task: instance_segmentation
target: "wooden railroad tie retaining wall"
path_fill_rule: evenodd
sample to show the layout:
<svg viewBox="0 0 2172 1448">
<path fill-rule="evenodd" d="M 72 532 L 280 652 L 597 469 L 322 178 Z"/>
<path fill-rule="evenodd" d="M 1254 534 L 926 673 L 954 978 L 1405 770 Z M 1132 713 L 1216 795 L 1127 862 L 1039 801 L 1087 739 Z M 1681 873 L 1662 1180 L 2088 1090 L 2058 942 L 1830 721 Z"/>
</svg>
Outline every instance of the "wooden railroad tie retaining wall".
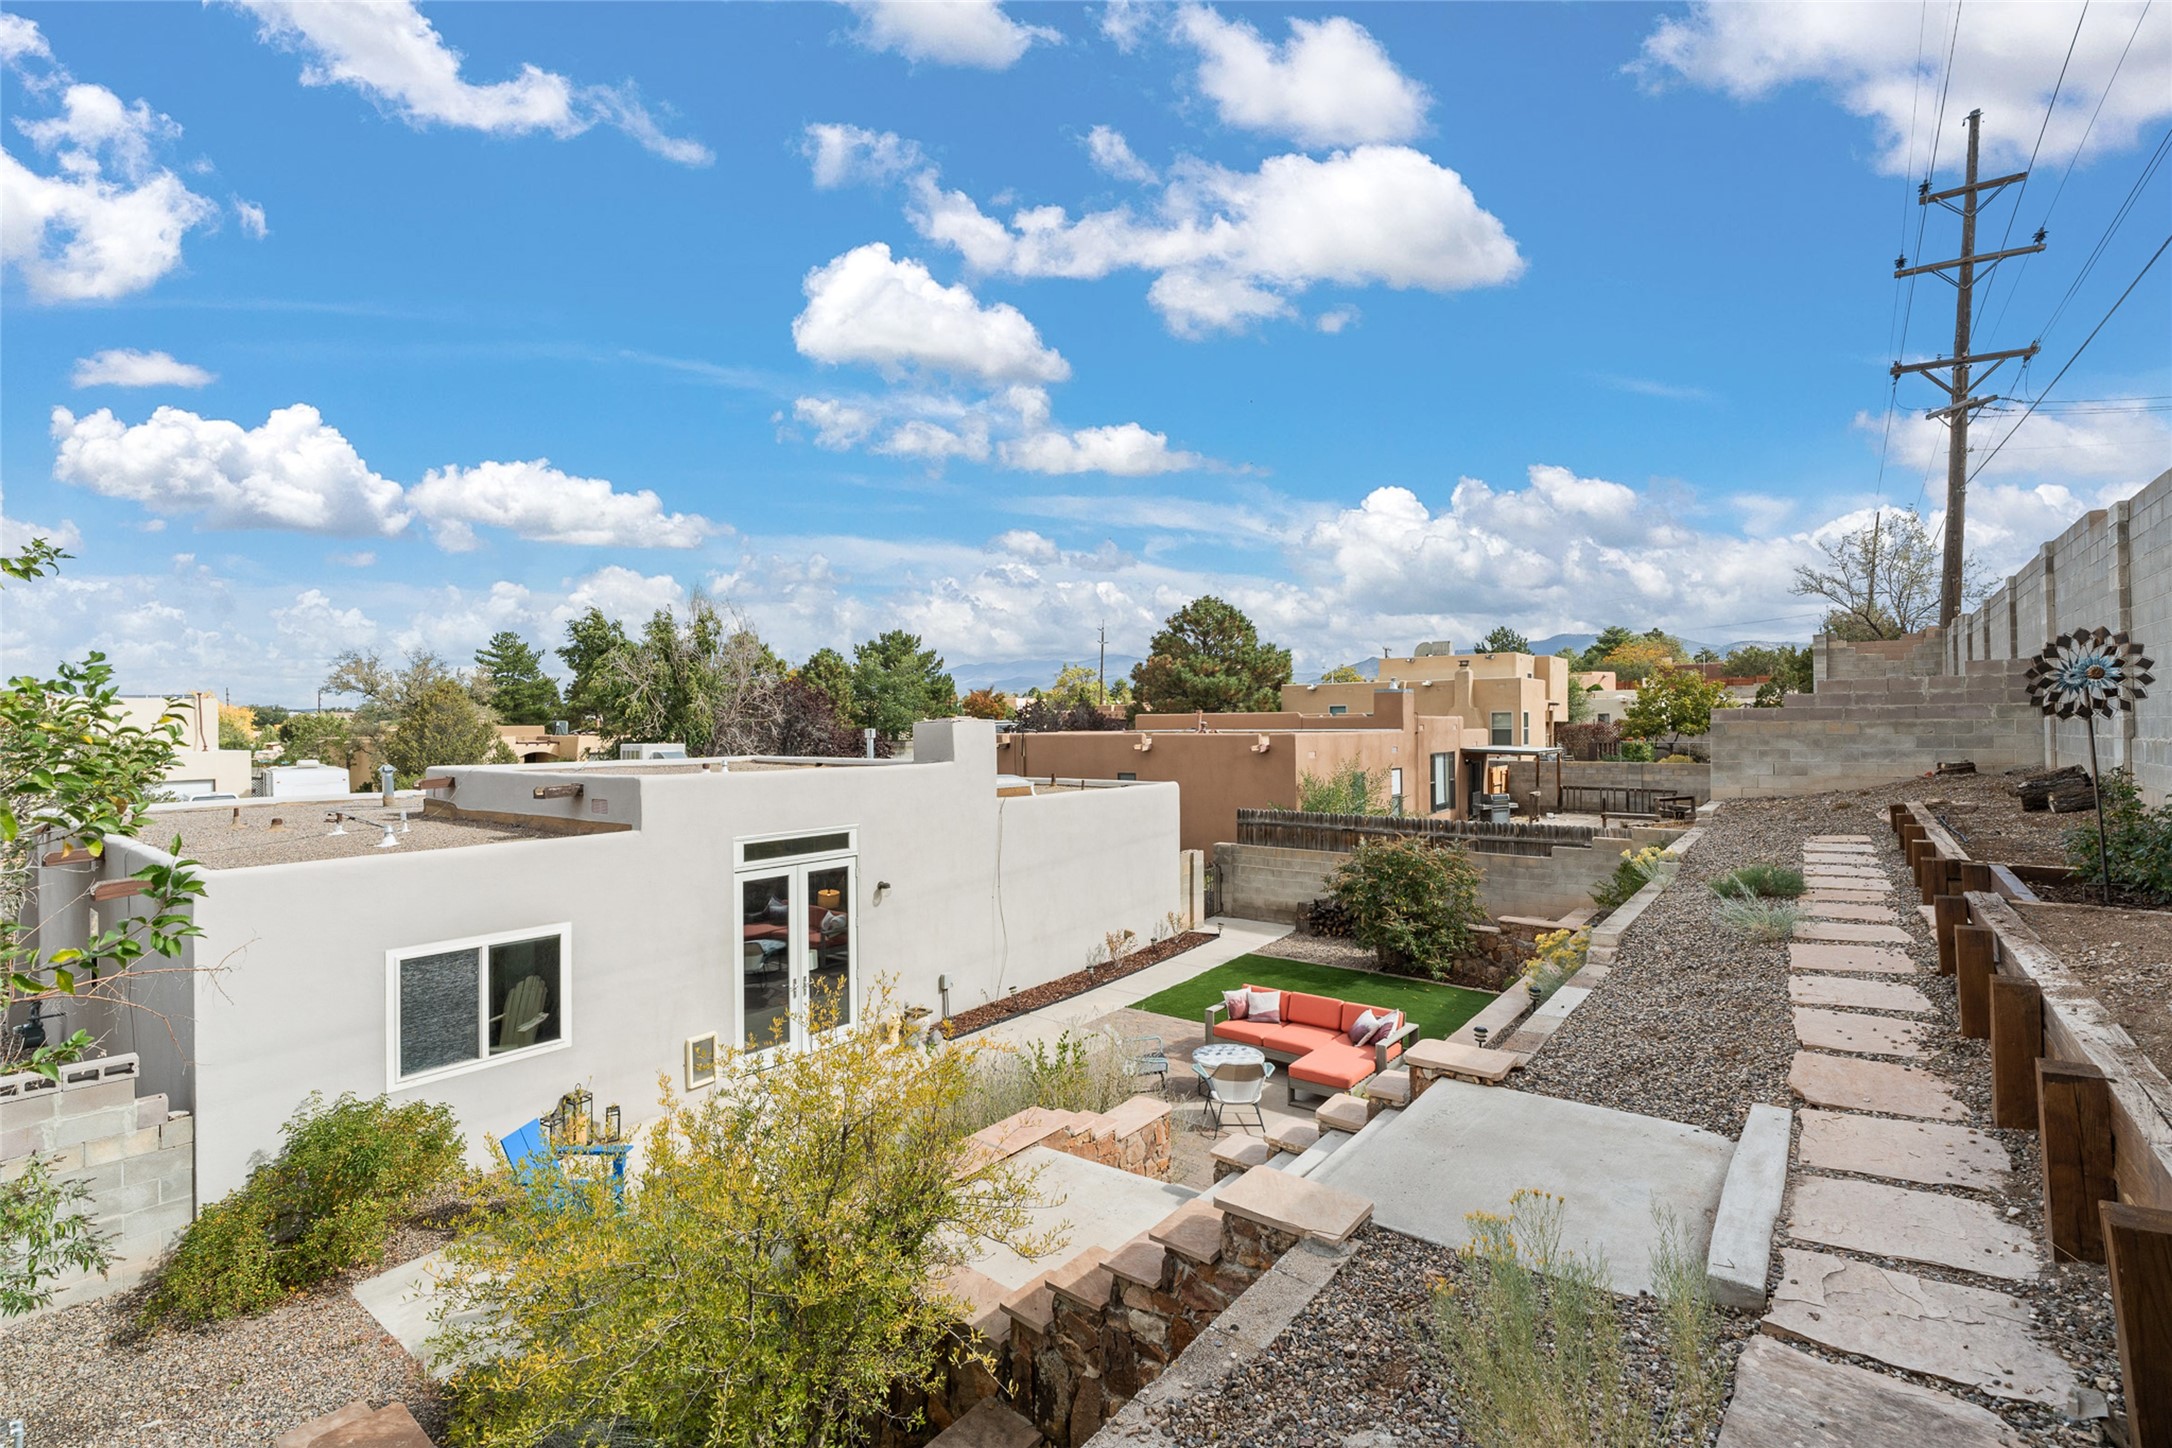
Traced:
<svg viewBox="0 0 2172 1448">
<path fill-rule="evenodd" d="M 2112 1101 L 2107 1079 L 2099 1069 L 2085 1063 L 2043 1059 L 2036 1062 L 2045 1231 L 2055 1257 L 2096 1263 L 2104 1260 L 2104 1245 L 2098 1210 L 2101 1201 L 2118 1199 Z"/>
<path fill-rule="evenodd" d="M 2172 1443 L 2172 1212 L 2113 1202 L 2101 1205 L 2101 1233 L 2105 1244 L 2109 1285 L 2114 1304 L 2118 1348 L 2128 1412 L 2129 1442 L 2139 1448 L 2159 1448 Z"/>
</svg>

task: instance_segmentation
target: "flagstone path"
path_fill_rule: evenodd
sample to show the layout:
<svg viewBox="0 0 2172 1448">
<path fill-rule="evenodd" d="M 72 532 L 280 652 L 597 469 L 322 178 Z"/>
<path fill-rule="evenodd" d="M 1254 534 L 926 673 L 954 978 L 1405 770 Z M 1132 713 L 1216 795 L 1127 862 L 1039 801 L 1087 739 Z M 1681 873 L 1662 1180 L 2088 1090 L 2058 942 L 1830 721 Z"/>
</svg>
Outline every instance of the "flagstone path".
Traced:
<svg viewBox="0 0 2172 1448">
<path fill-rule="evenodd" d="M 1996 1199 L 2012 1181 L 2012 1161 L 1997 1139 L 1968 1125 L 1973 1113 L 1932 1061 L 1941 1018 L 1923 988 L 1934 955 L 1909 933 L 1886 868 L 1867 836 L 1822 836 L 1804 845 L 1805 893 L 1789 954 L 1789 994 L 1798 1046 L 1787 1080 L 1803 1106 L 1791 1167 L 1780 1281 L 1761 1327 L 1764 1334 L 1855 1358 L 1853 1366 L 1760 1342 L 1742 1357 L 1721 1445 L 1934 1441 L 1976 1448 L 2019 1441 L 1994 1413 L 1886 1373 L 1937 1379 L 1992 1398 L 2064 1406 L 2077 1381 L 2070 1365 L 2032 1330 L 2033 1309 L 2000 1286 L 2034 1282 L 2046 1266 L 2045 1249 Z M 1918 1264 L 1968 1281 L 1918 1275 L 1896 1264 Z"/>
</svg>

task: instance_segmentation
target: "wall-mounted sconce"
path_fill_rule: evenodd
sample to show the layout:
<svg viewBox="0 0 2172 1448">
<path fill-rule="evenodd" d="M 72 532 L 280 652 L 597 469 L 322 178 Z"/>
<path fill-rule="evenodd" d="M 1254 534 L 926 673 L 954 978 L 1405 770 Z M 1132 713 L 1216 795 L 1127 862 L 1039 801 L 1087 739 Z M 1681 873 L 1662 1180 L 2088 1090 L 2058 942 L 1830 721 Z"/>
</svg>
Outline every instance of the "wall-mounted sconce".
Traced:
<svg viewBox="0 0 2172 1448">
<path fill-rule="evenodd" d="M 880 901 L 888 891 L 892 888 L 891 883 L 886 880 L 882 880 L 877 882 L 874 888 L 873 897 L 876 901 Z"/>
</svg>

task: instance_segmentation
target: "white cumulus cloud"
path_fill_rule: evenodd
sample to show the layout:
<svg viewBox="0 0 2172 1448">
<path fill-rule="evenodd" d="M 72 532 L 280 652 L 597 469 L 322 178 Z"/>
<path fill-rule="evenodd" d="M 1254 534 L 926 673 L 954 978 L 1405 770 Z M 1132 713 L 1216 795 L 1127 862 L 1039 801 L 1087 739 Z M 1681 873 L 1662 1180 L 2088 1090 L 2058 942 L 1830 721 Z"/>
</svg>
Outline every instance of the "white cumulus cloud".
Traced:
<svg viewBox="0 0 2172 1448">
<path fill-rule="evenodd" d="M 131 349 L 107 349 L 77 360 L 71 376 L 71 384 L 78 389 L 96 386 L 201 388 L 216 380 L 215 374 L 199 366 L 179 361 L 164 351 L 143 351 Z"/>
<path fill-rule="evenodd" d="M 1149 431 L 1135 422 L 1070 431 L 1042 430 L 1004 444 L 1003 460 L 1015 469 L 1046 474 L 1102 473 L 1114 476 L 1146 476 L 1198 468 L 1204 460 L 1196 454 L 1169 448 L 1166 434 Z"/>
<path fill-rule="evenodd" d="M 912 180 L 908 215 L 923 236 L 955 248 L 977 271 L 1017 276 L 1096 279 L 1125 268 L 1157 274 L 1148 296 L 1177 335 L 1196 336 L 1287 313 L 1291 298 L 1318 282 L 1449 291 L 1503 284 L 1520 276 L 1525 263 L 1500 220 L 1482 208 L 1457 173 L 1404 146 L 1368 145 L 1318 158 L 1295 154 L 1270 157 L 1251 173 L 1189 160 L 1176 169 L 1151 215 L 1125 206 L 1072 218 L 1058 206 L 1019 209 L 1006 222 L 990 216 L 963 192 L 943 189 L 932 172 L 919 172 Z"/>
<path fill-rule="evenodd" d="M 1097 169 L 1117 179 L 1150 185 L 1159 179 L 1157 171 L 1135 153 L 1122 133 L 1107 125 L 1096 125 L 1091 129 L 1086 142 L 1090 158 Z"/>
<path fill-rule="evenodd" d="M 262 239 L 268 235 L 268 224 L 265 209 L 260 205 L 236 197 L 232 203 L 238 222 L 245 233 L 255 239 Z"/>
<path fill-rule="evenodd" d="M 853 37 L 867 49 L 897 53 L 911 60 L 995 70 L 1005 70 L 1019 60 L 1033 43 L 1061 41 L 1060 33 L 1048 28 L 1022 24 L 1010 17 L 996 0 L 846 0 L 861 22 Z"/>
<path fill-rule="evenodd" d="M 51 431 L 57 447 L 54 477 L 106 496 L 127 499 L 160 516 L 197 515 L 214 528 L 268 528 L 340 535 L 396 535 L 411 519 L 399 485 L 371 471 L 345 437 L 325 423 L 315 407 L 298 404 L 273 411 L 262 426 L 252 429 L 171 407 L 159 407 L 147 421 L 130 427 L 105 408 L 79 419 L 66 408 L 53 409 Z"/>
<path fill-rule="evenodd" d="M 272 529 L 345 536 L 397 536 L 419 515 L 446 551 L 472 550 L 480 527 L 498 528 L 529 541 L 588 546 L 687 548 L 727 529 L 699 515 L 668 513 L 651 490 L 622 492 L 605 480 L 569 475 L 542 460 L 434 468 L 410 489 L 372 471 L 349 440 L 306 403 L 276 410 L 257 428 L 161 406 L 143 424 L 127 425 L 105 408 L 80 419 L 63 407 L 52 411 L 56 479 L 111 497 L 131 500 L 158 517 L 193 516 L 215 529 Z"/>
<path fill-rule="evenodd" d="M 437 124 L 501 135 L 544 133 L 567 139 L 602 123 L 619 129 L 648 150 L 682 165 L 708 165 L 715 157 L 705 145 L 666 134 L 630 86 L 577 85 L 565 76 L 526 63 L 512 79 L 477 84 L 462 76 L 463 60 L 409 0 L 376 0 L 372 3 L 323 3 L 319 0 L 240 0 L 260 21 L 264 38 L 304 53 L 303 84 L 312 86 L 349 85 L 371 97 L 395 115 L 417 127 Z"/>
<path fill-rule="evenodd" d="M 2026 164 L 2056 85 L 2059 97 L 2043 136 L 2043 158 L 2070 156 L 2086 132 L 2091 153 L 2124 149 L 2172 110 L 2172 10 L 2120 4 L 2091 6 L 2085 19 L 2077 6 L 2021 3 L 1969 4 L 1955 31 L 1955 7 L 1791 2 L 1762 4 L 1699 4 L 1654 26 L 1631 69 L 1652 86 L 1681 82 L 1721 91 L 1739 100 L 1761 100 L 1794 83 L 1820 86 L 1849 112 L 1873 122 L 1880 171 L 1916 175 L 1929 154 L 1937 94 L 1943 84 L 1962 110 L 1984 109 L 1984 164 L 1999 170 Z M 1957 136 L 1947 136 L 1938 154 L 1958 158 Z M 1945 69 L 1949 40 L 1953 49 L 1950 84 Z M 2106 94 L 2116 67 L 2120 80 Z"/>
<path fill-rule="evenodd" d="M 848 124 L 818 123 L 805 127 L 803 150 L 811 164 L 814 184 L 819 189 L 830 189 L 849 184 L 883 182 L 924 165 L 925 158 L 918 144 L 887 131 L 879 132 Z"/>
<path fill-rule="evenodd" d="M 58 91 L 62 109 L 55 115 L 16 118 L 16 127 L 38 153 L 51 159 L 51 172 L 34 171 L 12 152 L 0 152 L 0 262 L 17 269 L 35 300 L 46 302 L 111 300 L 143 290 L 179 266 L 186 234 L 213 221 L 218 209 L 155 159 L 181 133 L 178 125 L 140 100 L 129 105 L 103 86 L 77 82 L 52 62 L 48 45 L 34 23 L 9 15 L 0 31 L 0 60 L 23 76 L 25 94 L 42 97 Z"/>
<path fill-rule="evenodd" d="M 476 525 L 501 528 L 526 540 L 585 546 L 691 548 L 722 529 L 699 515 L 666 513 L 657 494 L 648 490 L 620 493 L 609 481 L 570 475 L 539 459 L 520 462 L 486 462 L 473 467 L 450 466 L 431 470 L 407 494 L 407 502 L 428 522 L 439 545 L 449 551 L 469 551 L 477 546 Z"/>
<path fill-rule="evenodd" d="M 1404 75 L 1368 31 L 1347 17 L 1289 20 L 1290 39 L 1276 46 L 1246 22 L 1226 19 L 1209 6 L 1193 5 L 1179 12 L 1174 31 L 1201 54 L 1197 82 L 1227 125 L 1288 138 L 1308 147 L 1322 148 L 1408 140 L 1422 131 L 1431 99 L 1425 88 Z"/>
<path fill-rule="evenodd" d="M 808 304 L 793 323 L 793 338 L 801 354 L 820 362 L 870 365 L 894 376 L 909 368 L 927 369 L 986 382 L 1057 381 L 1069 376 L 1069 366 L 1055 350 L 1046 346 L 1029 320 L 1010 304 L 982 305 L 964 284 L 944 286 L 917 260 L 893 258 L 887 245 L 878 242 L 856 248 L 809 272 L 803 285 Z"/>
</svg>

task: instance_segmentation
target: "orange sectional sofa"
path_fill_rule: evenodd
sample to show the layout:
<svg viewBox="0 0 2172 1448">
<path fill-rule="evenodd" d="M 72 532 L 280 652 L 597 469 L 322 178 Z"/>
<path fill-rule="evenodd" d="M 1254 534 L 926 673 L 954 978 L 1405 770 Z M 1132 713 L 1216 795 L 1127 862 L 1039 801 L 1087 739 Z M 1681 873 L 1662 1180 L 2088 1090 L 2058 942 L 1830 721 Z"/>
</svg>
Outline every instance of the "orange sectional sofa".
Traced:
<svg viewBox="0 0 2172 1448">
<path fill-rule="evenodd" d="M 1205 1012 L 1205 1035 L 1208 1042 L 1231 1042 L 1257 1046 L 1271 1059 L 1287 1064 L 1288 1090 L 1293 1104 L 1304 1087 L 1321 1096 L 1346 1090 L 1384 1070 L 1401 1054 L 1404 1041 L 1417 1033 L 1417 1025 L 1388 1008 L 1283 990 L 1281 1023 L 1226 1019 L 1227 1004 L 1219 1001 Z M 1401 1023 L 1384 1041 L 1363 1048 L 1350 1043 L 1348 1031 L 1365 1011 L 1398 1016 Z"/>
</svg>

